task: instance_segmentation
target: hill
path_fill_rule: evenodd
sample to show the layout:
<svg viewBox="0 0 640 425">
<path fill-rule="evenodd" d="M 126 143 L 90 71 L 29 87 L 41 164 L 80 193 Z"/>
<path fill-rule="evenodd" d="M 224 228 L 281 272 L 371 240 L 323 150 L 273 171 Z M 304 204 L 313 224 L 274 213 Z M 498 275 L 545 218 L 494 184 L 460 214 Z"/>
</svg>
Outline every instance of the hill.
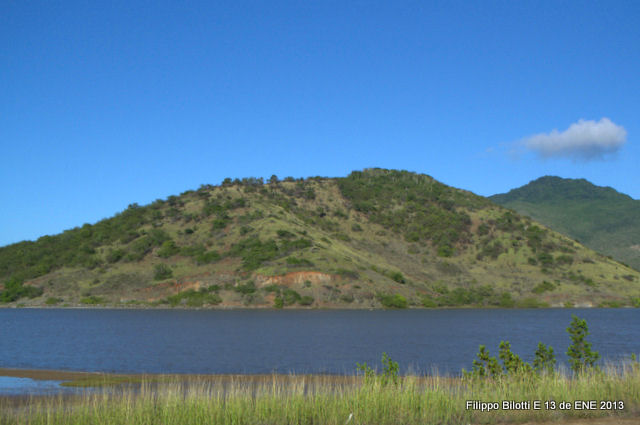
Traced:
<svg viewBox="0 0 640 425">
<path fill-rule="evenodd" d="M 219 186 L 208 185 L 143 206 L 134 204 L 114 217 L 30 242 L 22 242 L 0 248 L 0 281 L 4 281 L 0 300 L 8 305 L 64 305 L 270 307 L 331 307 L 364 308 L 422 306 L 477 306 L 530 307 L 552 305 L 640 305 L 640 273 L 601 255 L 560 234 L 470 192 L 449 187 L 428 176 L 404 171 L 370 169 L 352 173 L 346 178 L 272 179 L 265 183 L 261 178 L 227 179 Z"/>
<path fill-rule="evenodd" d="M 593 249 L 640 270 L 640 202 L 609 187 L 596 186 L 584 179 L 569 179 L 547 176 L 533 181 L 526 185 L 506 193 L 489 197 L 492 201 L 523 214 L 527 215 L 557 231 L 563 233 Z"/>
</svg>

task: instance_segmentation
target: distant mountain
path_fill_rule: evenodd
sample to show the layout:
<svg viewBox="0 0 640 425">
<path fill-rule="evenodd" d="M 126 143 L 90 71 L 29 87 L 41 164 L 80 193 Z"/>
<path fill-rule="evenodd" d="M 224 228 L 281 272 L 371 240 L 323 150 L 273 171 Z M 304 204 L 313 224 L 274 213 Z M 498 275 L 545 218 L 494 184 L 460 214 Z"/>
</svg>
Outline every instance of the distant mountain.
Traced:
<svg viewBox="0 0 640 425">
<path fill-rule="evenodd" d="M 498 204 L 516 211 L 521 214 L 527 215 L 553 229 L 565 234 L 591 248 L 630 265 L 640 271 L 640 201 L 618 192 L 614 188 L 597 186 L 584 179 L 566 179 L 558 177 L 545 176 L 507 193 L 491 196 L 490 199 Z"/>
<path fill-rule="evenodd" d="M 275 175 L 266 182 L 261 178 L 227 179 L 219 186 L 206 185 L 144 206 L 134 204 L 110 218 L 30 242 L 22 242 L 0 248 L 0 303 L 11 305 L 95 305 L 134 306 L 352 308 L 467 306 L 533 307 L 551 305 L 640 305 L 640 273 L 601 255 L 560 234 L 470 192 L 447 186 L 426 175 L 394 170 L 372 169 L 354 172 L 343 178 L 278 179 Z"/>
</svg>

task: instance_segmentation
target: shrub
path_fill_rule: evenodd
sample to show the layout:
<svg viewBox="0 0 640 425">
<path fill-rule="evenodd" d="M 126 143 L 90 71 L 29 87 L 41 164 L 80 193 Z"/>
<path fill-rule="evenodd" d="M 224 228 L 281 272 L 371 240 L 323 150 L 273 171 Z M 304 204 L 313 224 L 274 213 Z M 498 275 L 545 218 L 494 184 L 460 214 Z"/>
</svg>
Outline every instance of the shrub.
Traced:
<svg viewBox="0 0 640 425">
<path fill-rule="evenodd" d="M 550 291 L 555 289 L 555 285 L 554 284 L 547 281 L 543 281 L 543 282 L 535 286 L 532 290 L 533 293 L 540 294 L 546 291 Z"/>
<path fill-rule="evenodd" d="M 167 297 L 162 303 L 171 305 L 173 307 L 182 304 L 192 307 L 200 307 L 206 304 L 216 305 L 222 302 L 222 298 L 216 293 L 214 291 L 220 288 L 216 285 L 214 285 L 208 288 L 204 288 L 197 291 L 192 289 Z"/>
<path fill-rule="evenodd" d="M 553 257 L 550 253 L 543 252 L 538 255 L 537 259 L 543 267 L 545 266 L 549 266 L 553 264 Z"/>
<path fill-rule="evenodd" d="M 180 248 L 177 246 L 173 240 L 168 240 L 163 242 L 160 248 L 159 248 L 157 252 L 158 256 L 162 257 L 163 258 L 168 258 L 180 252 Z"/>
<path fill-rule="evenodd" d="M 427 308 L 433 308 L 438 306 L 438 305 L 431 296 L 427 295 L 425 295 L 422 299 L 422 305 Z"/>
<path fill-rule="evenodd" d="M 106 261 L 110 263 L 113 263 L 117 262 L 125 256 L 126 252 L 122 249 L 110 249 L 107 255 L 106 256 Z"/>
<path fill-rule="evenodd" d="M 377 297 L 382 305 L 387 308 L 393 308 L 402 309 L 407 308 L 408 304 L 406 298 L 399 294 L 393 294 L 395 295 L 387 294 L 382 294 Z"/>
<path fill-rule="evenodd" d="M 61 298 L 53 297 L 48 297 L 45 302 L 46 305 L 56 305 L 61 302 L 62 302 L 62 300 Z"/>
<path fill-rule="evenodd" d="M 500 307 L 507 308 L 511 308 L 515 306 L 515 302 L 512 298 L 511 294 L 507 292 L 503 292 L 500 297 L 499 304 Z"/>
<path fill-rule="evenodd" d="M 282 309 L 284 306 L 284 302 L 283 298 L 279 295 L 275 297 L 274 302 L 274 307 L 277 309 Z"/>
<path fill-rule="evenodd" d="M 81 299 L 80 301 L 82 304 L 91 305 L 95 305 L 104 304 L 106 301 L 103 297 L 92 295 Z"/>
<path fill-rule="evenodd" d="M 277 230 L 277 236 L 282 239 L 289 239 L 294 237 L 295 235 L 292 233 L 286 230 L 280 229 L 281 230 Z"/>
<path fill-rule="evenodd" d="M 279 293 L 281 287 L 275 284 L 271 284 L 266 286 L 262 289 L 266 292 L 270 292 Z"/>
<path fill-rule="evenodd" d="M 310 267 L 314 266 L 314 263 L 307 259 L 301 258 L 291 257 L 286 258 L 286 263 L 293 266 L 301 266 Z"/>
<path fill-rule="evenodd" d="M 340 298 L 341 301 L 347 303 L 352 303 L 354 300 L 354 296 L 351 294 L 345 294 L 346 295 L 342 295 Z"/>
<path fill-rule="evenodd" d="M 402 273 L 398 271 L 392 271 L 391 273 L 390 271 L 389 277 L 396 282 L 404 284 L 406 281 Z"/>
<path fill-rule="evenodd" d="M 217 261 L 221 258 L 220 254 L 216 251 L 215 250 L 211 250 L 197 255 L 195 258 L 197 264 L 200 265 L 212 263 Z"/>
<path fill-rule="evenodd" d="M 163 263 L 155 265 L 154 268 L 154 280 L 161 280 L 169 278 L 173 276 L 173 273 L 170 267 Z"/>
<path fill-rule="evenodd" d="M 299 301 L 301 298 L 300 294 L 295 291 L 296 290 L 289 289 L 285 289 L 282 295 L 283 301 L 286 306 L 292 305 Z"/>
<path fill-rule="evenodd" d="M 243 285 L 239 285 L 234 288 L 234 291 L 241 294 L 245 295 L 250 294 L 256 292 L 256 288 L 255 284 L 253 280 L 249 281 Z"/>
<path fill-rule="evenodd" d="M 308 306 L 313 304 L 314 300 L 315 299 L 311 296 L 305 295 L 307 296 L 302 296 L 299 301 L 299 304 L 304 306 Z"/>
<path fill-rule="evenodd" d="M 368 366 L 366 362 L 362 364 L 356 363 L 357 370 L 363 373 L 365 380 L 365 384 L 372 384 L 378 381 L 382 387 L 391 384 L 397 385 L 399 382 L 398 372 L 399 374 L 399 367 L 398 363 L 394 361 L 383 351 L 382 358 L 383 369 L 382 374 L 378 375 L 375 370 Z"/>
<path fill-rule="evenodd" d="M 564 254 L 565 255 L 560 255 L 557 257 L 555 259 L 556 264 L 563 265 L 567 264 L 565 265 L 572 264 L 573 262 L 573 256 Z"/>
</svg>

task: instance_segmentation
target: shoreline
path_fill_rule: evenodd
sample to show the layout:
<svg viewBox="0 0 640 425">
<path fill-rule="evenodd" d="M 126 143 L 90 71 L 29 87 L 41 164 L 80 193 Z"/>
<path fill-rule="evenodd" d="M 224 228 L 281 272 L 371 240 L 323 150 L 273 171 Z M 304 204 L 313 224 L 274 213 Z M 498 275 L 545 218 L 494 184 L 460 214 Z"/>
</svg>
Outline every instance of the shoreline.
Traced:
<svg viewBox="0 0 640 425">
<path fill-rule="evenodd" d="M 308 380 L 314 380 L 337 383 L 356 383 L 363 379 L 363 375 L 317 374 L 284 374 L 280 373 L 262 374 L 205 374 L 155 373 L 128 373 L 85 371 L 72 371 L 51 369 L 15 368 L 0 368 L 0 377 L 28 378 L 36 380 L 74 381 L 95 378 L 116 378 L 137 380 L 147 378 L 151 379 L 166 378 L 185 380 L 208 380 L 220 382 L 239 382 L 256 383 L 272 381 L 273 379 L 298 381 L 303 379 Z M 458 381 L 460 377 L 421 375 L 406 375 L 425 382 L 434 380 L 445 381 Z"/>
</svg>

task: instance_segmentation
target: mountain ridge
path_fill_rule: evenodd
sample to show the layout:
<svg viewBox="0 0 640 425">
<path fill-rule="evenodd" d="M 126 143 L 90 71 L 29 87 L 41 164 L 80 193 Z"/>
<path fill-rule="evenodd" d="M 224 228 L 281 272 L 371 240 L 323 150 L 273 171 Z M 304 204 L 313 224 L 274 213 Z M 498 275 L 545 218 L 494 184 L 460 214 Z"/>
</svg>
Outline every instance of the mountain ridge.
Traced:
<svg viewBox="0 0 640 425">
<path fill-rule="evenodd" d="M 494 202 L 523 214 L 528 215 L 540 222 L 581 242 L 593 249 L 607 254 L 640 270 L 640 251 L 636 247 L 640 242 L 640 201 L 621 193 L 610 187 L 597 186 L 584 179 L 566 179 L 558 177 L 546 176 L 503 194 L 488 197 Z"/>
</svg>

